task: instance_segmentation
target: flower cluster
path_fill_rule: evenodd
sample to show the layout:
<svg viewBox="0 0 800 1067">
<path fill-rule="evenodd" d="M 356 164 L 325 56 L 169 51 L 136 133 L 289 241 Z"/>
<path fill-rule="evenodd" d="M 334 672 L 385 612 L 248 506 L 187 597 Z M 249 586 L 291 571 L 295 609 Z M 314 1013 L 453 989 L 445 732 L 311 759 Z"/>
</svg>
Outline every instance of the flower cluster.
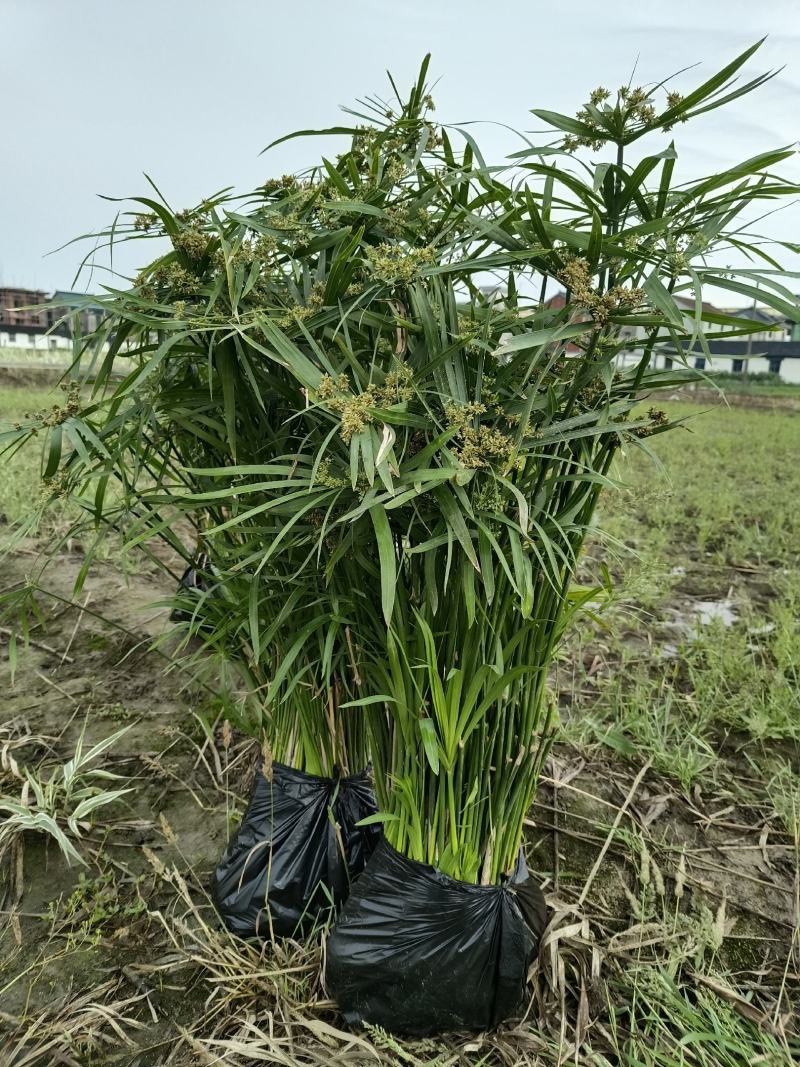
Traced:
<svg viewBox="0 0 800 1067">
<path fill-rule="evenodd" d="M 575 302 L 586 308 L 597 325 L 605 325 L 613 314 L 630 310 L 642 304 L 646 298 L 643 289 L 616 285 L 603 294 L 597 293 L 591 285 L 591 276 L 587 260 L 582 257 L 568 257 L 563 266 L 556 276 L 570 291 Z"/>
<path fill-rule="evenodd" d="M 159 265 L 148 277 L 140 275 L 136 284 L 141 285 L 150 282 L 157 287 L 168 289 L 173 297 L 191 298 L 199 294 L 202 284 L 202 278 L 173 261 Z"/>
<path fill-rule="evenodd" d="M 381 182 L 382 185 L 391 187 L 399 183 L 406 176 L 407 170 L 406 164 L 400 159 L 395 158 L 388 162 L 383 171 Z"/>
<path fill-rule="evenodd" d="M 80 383 L 72 380 L 69 384 L 63 383 L 59 386 L 66 394 L 64 405 L 54 404 L 49 411 L 44 411 L 27 414 L 26 418 L 39 423 L 44 427 L 54 427 L 60 425 L 68 419 L 78 413 L 81 408 Z"/>
<path fill-rule="evenodd" d="M 402 237 L 406 232 L 411 231 L 423 239 L 428 241 L 435 235 L 438 223 L 435 217 L 427 214 L 425 208 L 413 203 L 396 202 L 385 208 L 384 230 L 391 236 Z"/>
<path fill-rule="evenodd" d="M 462 433 L 472 424 L 474 420 L 487 411 L 486 405 L 482 403 L 472 402 L 464 404 L 449 403 L 444 406 L 444 411 L 448 426 Z"/>
<path fill-rule="evenodd" d="M 456 451 L 457 457 L 464 467 L 475 469 L 487 466 L 491 458 L 510 459 L 513 451 L 513 442 L 510 436 L 495 427 L 487 425 L 474 426 L 474 421 L 488 410 L 483 403 L 451 404 L 445 404 L 445 412 L 448 428 L 454 429 L 461 440 L 461 445 Z"/>
<path fill-rule="evenodd" d="M 688 239 L 684 234 L 677 240 L 668 237 L 666 241 L 666 246 L 667 256 L 666 261 L 670 269 L 671 274 L 676 277 L 686 270 L 689 264 L 689 256 L 687 255 Z"/>
<path fill-rule="evenodd" d="M 433 247 L 409 248 L 399 244 L 383 243 L 366 250 L 367 260 L 375 278 L 388 285 L 397 286 L 407 285 L 420 277 L 424 268 L 436 262 L 436 252 Z"/>
<path fill-rule="evenodd" d="M 628 120 L 648 125 L 655 123 L 657 115 L 656 109 L 652 103 L 652 97 L 645 89 L 638 87 L 633 89 L 623 86 L 618 91 L 618 95 L 621 105 L 624 109 Z"/>
<path fill-rule="evenodd" d="M 648 416 L 649 422 L 647 425 L 637 428 L 634 432 L 637 437 L 641 438 L 645 438 L 665 428 L 669 422 L 669 417 L 665 411 L 652 407 L 648 409 Z"/>
<path fill-rule="evenodd" d="M 324 307 L 325 284 L 318 282 L 313 285 L 306 299 L 305 304 L 300 304 L 292 307 L 288 313 L 276 319 L 279 325 L 285 328 L 290 327 L 298 320 L 304 320 L 314 316 Z"/>
<path fill-rule="evenodd" d="M 273 237 L 269 235 L 260 234 L 253 245 L 254 256 L 263 262 L 269 262 L 276 254 L 279 248 L 277 240 Z"/>
<path fill-rule="evenodd" d="M 148 232 L 158 226 L 159 219 L 155 212 L 137 214 L 134 218 L 133 223 L 134 230 L 138 232 Z"/>
<path fill-rule="evenodd" d="M 667 100 L 668 110 L 678 107 L 684 98 L 681 93 L 674 91 L 667 93 Z M 664 132 L 668 132 L 673 128 L 674 122 L 668 122 L 663 125 L 662 128 Z M 685 115 L 680 117 L 679 121 L 684 123 L 688 120 Z"/>
<path fill-rule="evenodd" d="M 468 426 L 462 433 L 462 446 L 457 452 L 457 456 L 464 467 L 475 469 L 487 466 L 489 458 L 511 459 L 513 451 L 513 440 L 509 435 L 493 427 L 481 424 L 477 429 Z"/>
<path fill-rule="evenodd" d="M 348 488 L 351 482 L 346 478 L 338 476 L 332 473 L 329 458 L 325 457 L 318 466 L 316 481 L 324 488 Z"/>
<path fill-rule="evenodd" d="M 409 400 L 413 394 L 412 382 L 413 374 L 408 365 L 400 363 L 396 369 L 387 373 L 382 386 L 371 384 L 358 394 L 351 393 L 349 379 L 343 373 L 335 379 L 328 375 L 323 376 L 317 389 L 317 399 L 340 416 L 340 435 L 347 444 L 354 435 L 361 432 L 374 422 L 373 409 L 390 406 Z"/>
<path fill-rule="evenodd" d="M 484 328 L 479 320 L 463 315 L 458 315 L 457 332 L 455 337 L 467 353 L 477 354 L 485 351 L 487 346 L 479 342 L 484 333 Z"/>
<path fill-rule="evenodd" d="M 299 186 L 298 180 L 295 176 L 286 174 L 279 178 L 266 180 L 262 187 L 263 191 L 266 196 L 274 196 L 296 191 Z"/>
<path fill-rule="evenodd" d="M 412 385 L 413 373 L 407 364 L 401 363 L 393 370 L 387 373 L 380 393 L 383 403 L 388 406 L 409 401 L 413 395 L 413 389 Z"/>
<path fill-rule="evenodd" d="M 612 94 L 602 86 L 592 91 L 589 101 L 576 113 L 576 118 L 585 126 L 590 128 L 591 132 L 577 135 L 569 134 L 563 139 L 562 148 L 569 153 L 583 146 L 598 151 L 612 138 L 611 131 L 620 115 L 625 126 L 637 128 L 652 128 L 658 124 L 659 114 L 653 102 L 652 94 L 642 87 L 623 86 L 618 89 L 615 105 L 606 104 Z M 667 93 L 667 112 L 679 106 L 683 98 L 681 94 L 675 91 Z M 661 127 L 665 132 L 672 128 L 673 122 L 666 122 Z M 687 121 L 683 115 L 679 121 Z"/>
<path fill-rule="evenodd" d="M 265 265 L 271 265 L 278 247 L 277 241 L 269 236 L 259 236 L 257 240 L 246 236 L 234 250 L 226 254 L 222 248 L 218 248 L 213 258 L 213 264 L 216 271 L 225 273 L 229 266 L 233 268 L 240 267 L 249 268 L 257 261 Z"/>
<path fill-rule="evenodd" d="M 471 502 L 475 511 L 502 513 L 505 508 L 505 499 L 497 480 L 492 477 L 481 482 L 477 487 L 471 498 Z"/>
<path fill-rule="evenodd" d="M 202 259 L 207 249 L 209 238 L 202 230 L 195 226 L 190 226 L 181 230 L 172 237 L 172 243 L 175 250 L 186 254 L 190 260 L 195 261 Z"/>
<path fill-rule="evenodd" d="M 73 486 L 70 478 L 68 474 L 65 470 L 61 469 L 52 477 L 41 479 L 37 503 L 40 507 L 56 499 L 66 497 L 71 494 Z"/>
</svg>

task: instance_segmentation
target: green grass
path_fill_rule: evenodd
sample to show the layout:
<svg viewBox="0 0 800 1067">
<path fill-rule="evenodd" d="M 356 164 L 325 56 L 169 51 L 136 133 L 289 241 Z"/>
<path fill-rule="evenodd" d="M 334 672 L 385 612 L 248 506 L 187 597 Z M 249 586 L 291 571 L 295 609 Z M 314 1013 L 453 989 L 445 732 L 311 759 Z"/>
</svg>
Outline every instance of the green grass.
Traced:
<svg viewBox="0 0 800 1067">
<path fill-rule="evenodd" d="M 603 558 L 620 577 L 613 606 L 604 615 L 605 630 L 584 623 L 561 654 L 562 692 L 568 677 L 576 692 L 565 718 L 565 735 L 578 745 L 605 745 L 627 756 L 650 756 L 656 768 L 676 779 L 687 792 L 698 780 L 715 772 L 721 751 L 761 753 L 766 762 L 796 757 L 800 740 L 800 510 L 796 507 L 800 486 L 800 416 L 789 413 L 717 409 L 707 411 L 680 404 L 680 414 L 692 415 L 689 432 L 659 437 L 655 447 L 662 469 L 645 455 L 632 455 L 618 471 L 627 486 L 605 500 L 599 524 L 606 537 L 597 539 L 590 554 L 595 565 Z M 716 620 L 703 626 L 697 614 L 697 604 L 729 602 L 737 618 L 732 626 Z M 597 655 L 602 665 L 589 677 L 581 666 Z M 776 758 L 769 743 L 785 743 Z"/>
<path fill-rule="evenodd" d="M 41 482 L 40 475 L 40 455 L 38 449 L 30 448 L 16 455 L 0 457 L 0 469 L 3 489 L 0 498 L 0 512 L 9 523 L 16 522 L 28 514 L 39 495 Z M 44 388 L 26 387 L 0 388 L 0 431 L 24 417 L 27 413 L 50 408 L 62 395 L 56 386 Z"/>
<path fill-rule="evenodd" d="M 703 988 L 693 996 L 666 970 L 640 966 L 635 968 L 610 990 L 613 1045 L 617 1059 L 598 1058 L 595 1062 L 598 1067 L 613 1063 L 621 1067 L 745 1067 L 760 1063 L 767 1067 L 790 1067 L 794 1061 L 792 1053 L 782 1041 L 771 1033 L 760 1029 L 713 993 Z M 618 1004 L 629 1004 L 630 1008 L 620 1011 Z"/>
<path fill-rule="evenodd" d="M 663 464 L 663 472 L 644 456 L 634 454 L 617 469 L 627 488 L 603 501 L 600 526 L 635 550 L 671 565 L 735 566 L 740 565 L 797 566 L 800 555 L 800 512 L 794 505 L 800 486 L 800 466 L 796 461 L 800 446 L 800 416 L 786 412 L 710 409 L 688 404 L 666 405 L 670 413 L 687 419 L 686 430 L 657 438 L 652 448 Z"/>
<path fill-rule="evenodd" d="M 16 364 L 23 363 L 33 365 L 41 364 L 48 365 L 68 366 L 71 361 L 72 352 L 70 348 L 46 349 L 36 349 L 28 347 L 8 346 L 0 349 L 0 365 Z"/>
<path fill-rule="evenodd" d="M 800 399 L 800 383 L 789 382 L 782 380 L 779 376 L 766 373 L 751 375 L 724 373 L 712 374 L 708 375 L 712 382 L 726 393 L 745 394 L 744 395 L 786 397 Z"/>
<path fill-rule="evenodd" d="M 773 397 L 784 397 L 796 399 L 800 399 L 800 384 L 789 382 L 763 383 L 759 382 L 750 382 L 746 380 L 739 382 L 724 382 L 723 391 L 727 393 L 734 393 L 757 396 Z"/>
<path fill-rule="evenodd" d="M 691 799 L 697 786 L 713 811 L 743 799 L 770 815 L 770 842 L 781 829 L 795 862 L 800 850 L 798 666 L 800 662 L 800 521 L 795 504 L 800 492 L 800 414 L 717 408 L 704 414 L 695 406 L 675 404 L 670 413 L 692 415 L 691 428 L 651 442 L 664 467 L 635 451 L 617 469 L 626 486 L 607 496 L 585 569 L 594 574 L 605 561 L 616 579 L 615 599 L 602 615 L 604 626 L 584 620 L 563 649 L 558 669 L 566 739 L 615 775 L 629 763 L 628 783 L 644 759 Z M 742 913 L 729 939 L 723 901 L 679 886 L 675 876 L 684 841 L 624 822 L 613 836 L 627 874 L 623 913 L 603 928 L 605 910 L 595 908 L 620 870 L 610 865 L 599 896 L 586 900 L 588 937 L 558 947 L 569 987 L 589 990 L 591 1020 L 582 1049 L 568 1058 L 580 1067 L 790 1067 L 798 1052 L 776 1030 L 777 1013 L 759 1022 L 747 1015 L 753 984 L 730 957 L 749 931 Z M 315 1045 L 314 1026 L 331 1026 L 329 1009 L 315 1000 L 316 946 L 277 955 L 266 972 L 261 958 L 192 917 L 192 936 L 177 926 L 153 954 L 182 951 L 200 988 L 229 999 L 210 1022 L 194 1003 L 181 1003 L 175 1019 L 211 1055 L 217 1025 L 246 1050 L 238 1063 L 258 1062 L 273 1041 L 280 1055 L 284 1038 L 280 1025 L 268 1032 L 263 1010 L 309 1021 L 296 1042 L 305 1063 L 326 1062 L 351 1048 L 352 1034 L 326 1029 L 325 1045 Z M 194 915 L 177 879 L 160 882 L 157 899 L 150 897 L 152 875 L 116 867 L 113 879 L 99 871 L 68 893 L 49 918 L 61 942 L 117 946 L 118 931 L 149 922 L 148 913 Z M 421 1046 L 369 1030 L 357 1036 L 370 1045 L 369 1062 L 432 1067 L 454 1062 L 563 1064 L 565 1047 L 536 1025 L 493 1036 L 498 1053 L 453 1039 Z M 38 492 L 38 457 L 35 452 L 0 461 L 0 512 L 21 518 Z M 0 389 L 0 422 L 54 403 L 56 390 Z M 567 900 L 571 881 L 580 886 L 597 852 L 590 852 L 585 866 L 569 832 L 576 822 L 562 822 L 562 898 Z M 731 598 L 738 617 L 733 626 L 692 624 L 691 604 Z M 785 1009 L 791 997 L 780 961 L 771 971 L 764 999 Z M 611 829 L 613 809 L 596 806 L 585 826 L 603 839 Z M 72 1054 L 83 1039 L 77 1019 L 47 1018 L 69 1036 Z M 594 946 L 603 960 L 600 982 L 588 978 Z M 568 991 L 565 1012 L 569 1036 L 575 1025 L 575 1002 Z M 609 935 L 630 936 L 631 950 L 609 948 Z M 91 1000 L 113 1019 L 114 1004 L 99 994 Z M 96 709 L 103 718 L 127 718 L 111 704 Z M 86 974 L 69 972 L 79 990 Z M 197 893 L 204 919 L 208 923 L 206 899 Z M 760 969 L 762 943 L 755 939 Z"/>
</svg>

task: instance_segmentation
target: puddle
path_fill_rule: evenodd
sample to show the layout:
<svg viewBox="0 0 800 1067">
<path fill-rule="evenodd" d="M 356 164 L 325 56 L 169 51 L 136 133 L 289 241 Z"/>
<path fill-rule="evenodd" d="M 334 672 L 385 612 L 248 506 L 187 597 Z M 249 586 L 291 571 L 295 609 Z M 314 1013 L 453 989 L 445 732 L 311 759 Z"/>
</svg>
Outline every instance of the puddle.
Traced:
<svg viewBox="0 0 800 1067">
<path fill-rule="evenodd" d="M 691 609 L 696 620 L 702 627 L 718 621 L 727 627 L 732 626 L 738 619 L 738 615 L 731 600 L 726 598 L 718 601 L 712 601 L 696 602 Z"/>
<path fill-rule="evenodd" d="M 690 601 L 684 606 L 667 608 L 665 612 L 666 617 L 661 624 L 664 630 L 673 632 L 678 643 L 695 638 L 699 628 L 719 623 L 728 628 L 738 621 L 739 615 L 733 600 L 726 598 L 716 601 Z M 662 645 L 660 653 L 661 658 L 673 658 L 678 654 L 677 643 L 668 641 Z"/>
</svg>

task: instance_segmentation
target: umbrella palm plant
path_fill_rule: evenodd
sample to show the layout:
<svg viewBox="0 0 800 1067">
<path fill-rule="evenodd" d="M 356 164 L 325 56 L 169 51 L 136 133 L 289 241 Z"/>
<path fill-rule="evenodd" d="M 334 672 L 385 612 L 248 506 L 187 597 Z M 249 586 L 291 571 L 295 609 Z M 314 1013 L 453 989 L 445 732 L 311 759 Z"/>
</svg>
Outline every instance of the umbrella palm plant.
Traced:
<svg viewBox="0 0 800 1067">
<path fill-rule="evenodd" d="M 34 415 L 5 435 L 5 447 L 15 449 L 44 430 L 47 435 L 43 464 L 45 497 L 72 497 L 82 516 L 68 534 L 94 527 L 99 535 L 80 577 L 82 581 L 101 538 L 115 531 L 129 548 L 142 547 L 159 566 L 164 561 L 148 547 L 159 538 L 198 572 L 201 590 L 176 595 L 187 633 L 203 639 L 200 661 L 211 648 L 237 665 L 254 709 L 253 729 L 266 732 L 274 757 L 319 775 L 357 769 L 368 762 L 365 716 L 338 713 L 358 678 L 343 600 L 335 586 L 308 576 L 309 531 L 318 528 L 320 492 L 306 492 L 319 471 L 304 464 L 305 429 L 301 417 L 313 389 L 350 343 L 360 350 L 395 337 L 394 307 L 374 304 L 364 254 L 380 254 L 396 236 L 435 231 L 450 204 L 441 194 L 441 173 L 456 164 L 449 145 L 435 144 L 427 112 L 431 104 L 421 77 L 407 98 L 388 106 L 371 99 L 364 104 L 380 126 L 352 125 L 350 150 L 304 175 L 268 181 L 251 195 L 236 198 L 224 190 L 189 210 L 174 212 L 160 195 L 135 198 L 136 210 L 115 221 L 107 241 L 167 239 L 172 247 L 144 268 L 129 288 L 109 288 L 100 299 L 106 314 L 96 333 L 78 338 L 72 374 L 93 385 L 88 402 L 73 387 L 63 407 Z M 405 389 L 400 376 L 383 390 L 391 401 Z M 120 383 L 114 374 L 120 354 L 132 369 Z M 430 262 L 432 249 L 423 240 L 419 257 Z"/>
<path fill-rule="evenodd" d="M 496 885 L 515 865 L 525 815 L 552 737 L 554 714 L 547 698 L 547 670 L 570 619 L 602 593 L 602 583 L 575 585 L 576 565 L 616 454 L 674 425 L 660 410 L 641 408 L 641 398 L 688 381 L 687 352 L 708 353 L 708 339 L 740 336 L 761 325 L 709 311 L 702 294 L 710 286 L 757 298 L 782 313 L 797 311 L 777 264 L 740 221 L 747 206 L 797 193 L 772 171 L 792 150 L 772 151 L 702 180 L 676 185 L 673 144 L 628 162 L 629 146 L 758 87 L 764 77 L 734 88 L 733 80 L 753 48 L 683 98 L 660 87 L 596 90 L 578 117 L 535 112 L 566 137 L 548 146 L 527 147 L 505 168 L 488 167 L 470 135 L 457 154 L 452 131 L 434 126 L 424 69 L 407 99 L 366 101 L 362 125 L 335 128 L 351 137 L 350 151 L 304 176 L 272 182 L 242 202 L 221 194 L 183 216 L 148 198 L 133 226 L 169 235 L 173 247 L 128 289 L 104 297 L 110 316 L 80 352 L 80 370 L 96 372 L 95 399 L 50 426 L 44 474 L 80 500 L 90 519 L 120 529 L 130 544 L 162 536 L 187 557 L 191 554 L 175 532 L 187 517 L 201 534 L 221 594 L 201 597 L 191 629 L 239 658 L 275 745 L 290 745 L 295 759 L 333 762 L 349 746 L 370 746 L 384 831 L 395 848 L 465 881 Z M 114 356 L 124 349 L 136 367 L 120 385 L 109 378 Z M 718 252 L 744 253 L 756 266 L 715 268 Z M 581 150 L 616 149 L 610 162 L 584 162 Z M 489 275 L 503 279 L 500 298 L 480 285 Z M 659 352 L 669 354 L 679 369 L 656 368 Z M 11 444 L 32 432 L 23 425 Z"/>
<path fill-rule="evenodd" d="M 323 338 L 283 349 L 288 364 L 309 357 L 316 371 L 302 371 L 310 402 L 303 414 L 307 501 L 315 500 L 318 529 L 295 527 L 296 541 L 346 603 L 359 677 L 357 705 L 368 712 L 381 813 L 388 839 L 400 851 L 465 881 L 496 884 L 514 867 L 525 815 L 552 735 L 553 716 L 546 697 L 546 671 L 569 620 L 603 591 L 574 585 L 577 561 L 616 454 L 672 427 L 655 406 L 636 414 L 643 397 L 693 378 L 685 368 L 688 351 L 709 355 L 709 340 L 748 334 L 751 322 L 708 310 L 702 294 L 710 286 L 758 298 L 781 314 L 796 315 L 796 300 L 782 282 L 780 268 L 740 218 L 751 206 L 796 194 L 796 187 L 771 172 L 793 149 L 771 151 L 706 178 L 676 186 L 674 144 L 627 163 L 629 146 L 755 89 L 764 77 L 734 88 L 733 78 L 755 49 L 749 50 L 684 98 L 671 92 L 623 87 L 614 98 L 599 88 L 576 120 L 550 112 L 536 113 L 567 135 L 563 142 L 518 153 L 519 172 L 490 170 L 475 151 L 440 175 L 439 225 L 352 252 L 366 281 L 364 302 L 339 319 L 342 341 L 328 349 Z M 502 300 L 487 299 L 476 282 L 484 273 L 501 271 L 508 291 Z M 612 163 L 586 164 L 573 154 L 611 142 L 617 149 Z M 383 320 L 369 344 L 349 331 L 377 308 Z M 742 252 L 758 265 L 735 269 L 714 267 L 715 255 Z M 663 352 L 685 369 L 656 368 L 654 357 Z M 563 300 L 547 301 L 555 286 L 564 288 Z"/>
</svg>

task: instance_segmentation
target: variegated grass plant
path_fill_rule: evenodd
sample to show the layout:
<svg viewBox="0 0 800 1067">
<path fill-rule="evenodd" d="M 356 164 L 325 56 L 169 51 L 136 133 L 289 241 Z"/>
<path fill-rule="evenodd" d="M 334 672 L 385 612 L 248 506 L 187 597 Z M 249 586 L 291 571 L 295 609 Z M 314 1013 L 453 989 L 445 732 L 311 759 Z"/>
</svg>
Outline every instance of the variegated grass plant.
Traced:
<svg viewBox="0 0 800 1067">
<path fill-rule="evenodd" d="M 262 707 L 271 744 L 302 737 L 301 751 L 338 759 L 349 729 L 370 747 L 385 834 L 396 848 L 465 881 L 495 884 L 511 871 L 556 718 L 547 694 L 547 670 L 570 619 L 604 594 L 602 577 L 579 586 L 574 577 L 601 490 L 610 483 L 615 456 L 673 425 L 646 397 L 696 377 L 686 366 L 690 353 L 708 354 L 708 341 L 764 329 L 753 321 L 709 311 L 703 295 L 711 287 L 754 299 L 788 316 L 798 310 L 771 250 L 748 228 L 747 210 L 797 194 L 773 169 L 794 151 L 780 148 L 700 180 L 676 183 L 676 149 L 663 133 L 760 85 L 768 75 L 733 84 L 756 45 L 685 97 L 660 85 L 595 91 L 576 119 L 543 110 L 534 114 L 567 136 L 545 146 L 528 146 L 501 169 L 486 164 L 473 137 L 434 125 L 424 70 L 407 99 L 366 101 L 362 124 L 333 130 L 351 136 L 350 151 L 302 176 L 271 183 L 242 203 L 219 196 L 182 215 L 151 199 L 132 226 L 169 235 L 173 247 L 128 288 L 103 297 L 110 316 L 79 353 L 76 369 L 97 371 L 94 400 L 50 428 L 45 475 L 81 502 L 91 520 L 120 529 L 130 544 L 163 536 L 181 552 L 176 518 L 193 522 L 214 565 L 214 588 L 198 604 L 191 630 L 238 659 Z M 137 368 L 118 386 L 108 377 L 115 353 L 125 350 Z M 650 155 L 632 146 L 646 136 L 658 142 Z M 746 267 L 715 266 L 721 256 L 747 262 Z M 504 283 L 500 293 L 480 287 L 491 276 Z M 675 369 L 656 366 L 659 353 L 672 357 Z"/>
<path fill-rule="evenodd" d="M 7 845 L 26 831 L 43 833 L 55 841 L 68 862 L 86 863 L 77 848 L 83 832 L 90 828 L 99 811 L 133 790 L 129 788 L 104 789 L 99 782 L 118 781 L 122 776 L 91 765 L 130 729 L 125 727 L 87 749 L 84 744 L 85 724 L 78 738 L 73 756 L 61 766 L 52 766 L 46 778 L 40 768 L 19 767 L 12 754 L 3 752 L 3 768 L 11 779 L 20 782 L 20 798 L 0 792 L 0 812 L 4 814 L 0 827 L 0 857 Z"/>
</svg>

